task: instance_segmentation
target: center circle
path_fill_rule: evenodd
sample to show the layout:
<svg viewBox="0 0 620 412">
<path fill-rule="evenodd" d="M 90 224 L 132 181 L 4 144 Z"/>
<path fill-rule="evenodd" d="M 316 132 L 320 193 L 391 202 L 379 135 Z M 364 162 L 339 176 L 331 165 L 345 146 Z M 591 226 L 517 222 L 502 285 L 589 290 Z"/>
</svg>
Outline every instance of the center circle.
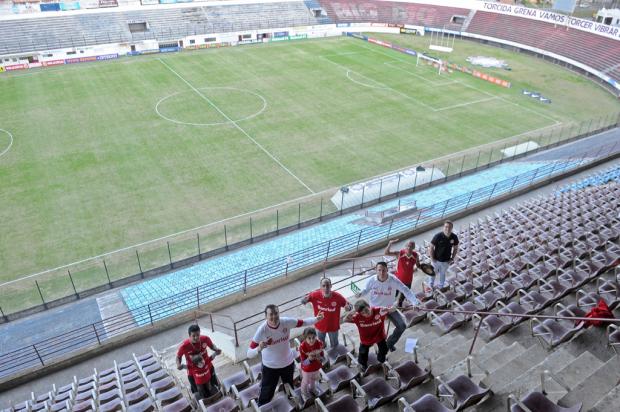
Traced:
<svg viewBox="0 0 620 412">
<path fill-rule="evenodd" d="M 13 138 L 12 134 L 8 131 L 3 129 L 0 129 L 0 156 L 1 156 L 8 152 L 11 147 L 13 143 Z M 6 140 L 6 146 L 4 143 Z"/>
<path fill-rule="evenodd" d="M 235 123 L 251 119 L 261 114 L 267 107 L 267 100 L 259 94 L 248 90 L 231 87 L 202 87 L 195 90 L 174 93 L 160 99 L 155 106 L 156 113 L 164 119 L 177 124 L 196 126 L 214 126 Z M 211 114 L 223 120 L 204 121 L 200 122 L 192 121 L 191 117 L 196 115 L 192 110 L 196 111 L 198 106 L 211 108 L 210 112 L 201 111 L 199 115 Z M 190 117 L 188 120 L 182 117 Z"/>
</svg>

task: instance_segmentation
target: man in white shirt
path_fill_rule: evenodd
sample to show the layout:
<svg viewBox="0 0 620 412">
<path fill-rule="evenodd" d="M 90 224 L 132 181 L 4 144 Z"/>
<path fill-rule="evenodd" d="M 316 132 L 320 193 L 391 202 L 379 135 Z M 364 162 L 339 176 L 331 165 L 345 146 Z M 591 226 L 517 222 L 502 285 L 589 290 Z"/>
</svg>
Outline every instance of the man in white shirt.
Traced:
<svg viewBox="0 0 620 412">
<path fill-rule="evenodd" d="M 414 305 L 419 305 L 420 303 L 410 289 L 394 276 L 389 275 L 386 262 L 379 262 L 376 266 L 376 272 L 377 276 L 369 279 L 364 289 L 355 296 L 358 297 L 369 294 L 369 302 L 371 307 L 390 307 L 394 305 L 395 296 L 396 290 L 404 295 L 408 301 Z M 390 351 L 395 351 L 395 345 L 403 333 L 406 328 L 406 323 L 399 311 L 394 311 L 388 314 L 388 317 L 395 327 L 393 333 L 387 338 L 387 345 Z"/>
<path fill-rule="evenodd" d="M 290 346 L 290 329 L 314 324 L 324 318 L 320 311 L 316 317 L 302 320 L 288 317 L 279 318 L 279 311 L 276 305 L 271 304 L 266 306 L 265 311 L 266 321 L 259 326 L 249 346 L 247 353 L 248 358 L 253 358 L 260 353 L 262 357 L 262 378 L 258 405 L 260 406 L 270 402 L 275 392 L 279 379 L 293 387 L 294 361 L 295 356 Z"/>
</svg>

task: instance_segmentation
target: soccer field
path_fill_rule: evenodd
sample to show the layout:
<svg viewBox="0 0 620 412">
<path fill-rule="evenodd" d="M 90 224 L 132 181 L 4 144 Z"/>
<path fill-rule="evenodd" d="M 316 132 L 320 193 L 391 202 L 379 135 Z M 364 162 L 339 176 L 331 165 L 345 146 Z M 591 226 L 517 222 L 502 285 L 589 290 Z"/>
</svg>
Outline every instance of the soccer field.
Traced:
<svg viewBox="0 0 620 412">
<path fill-rule="evenodd" d="M 461 64 L 471 54 L 504 58 L 513 70 L 485 69 L 513 83 L 507 90 L 461 73 L 438 74 L 431 66 L 417 66 L 413 57 L 350 38 L 327 39 L 146 56 L 99 63 L 60 67 L 0 75 L 0 283 L 22 276 L 312 194 L 476 146 L 541 129 L 566 125 L 616 112 L 619 107 L 611 95 L 584 78 L 532 57 L 458 40 L 449 60 Z M 411 48 L 424 49 L 428 40 L 411 36 L 374 35 Z M 521 95 L 521 88 L 540 91 L 554 102 L 548 106 Z"/>
</svg>

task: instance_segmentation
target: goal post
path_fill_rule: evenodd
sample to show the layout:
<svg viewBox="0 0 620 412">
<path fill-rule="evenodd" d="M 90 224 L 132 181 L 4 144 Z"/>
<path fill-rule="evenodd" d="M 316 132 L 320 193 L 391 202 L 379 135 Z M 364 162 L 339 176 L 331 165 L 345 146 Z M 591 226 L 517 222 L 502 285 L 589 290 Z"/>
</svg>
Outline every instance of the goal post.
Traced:
<svg viewBox="0 0 620 412">
<path fill-rule="evenodd" d="M 416 65 L 417 67 L 420 63 L 429 65 L 435 67 L 438 71 L 438 75 L 441 75 L 441 73 L 447 71 L 447 62 L 437 58 L 431 57 L 421 53 L 417 53 Z"/>
</svg>

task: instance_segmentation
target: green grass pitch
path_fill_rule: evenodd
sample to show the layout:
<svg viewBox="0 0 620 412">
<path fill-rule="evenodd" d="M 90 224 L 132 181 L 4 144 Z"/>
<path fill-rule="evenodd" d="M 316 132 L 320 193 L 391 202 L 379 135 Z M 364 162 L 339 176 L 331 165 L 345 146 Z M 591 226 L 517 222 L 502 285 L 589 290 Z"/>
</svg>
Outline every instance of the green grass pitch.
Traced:
<svg viewBox="0 0 620 412">
<path fill-rule="evenodd" d="M 585 78 L 532 57 L 458 40 L 449 60 L 462 64 L 471 54 L 504 58 L 514 70 L 486 70 L 512 82 L 512 89 L 504 89 L 461 73 L 438 75 L 431 66 L 415 66 L 415 58 L 352 38 L 336 38 L 126 58 L 116 61 L 60 67 L 0 75 L 0 128 L 10 132 L 15 141 L 0 158 L 0 283 L 46 269 L 266 207 L 427 160 L 556 124 L 568 124 L 616 112 L 619 106 L 613 97 Z M 422 51 L 428 46 L 428 37 L 371 35 Z M 521 88 L 536 89 L 554 101 L 549 106 L 521 96 Z M 9 144 L 8 134 L 0 132 L 0 154 Z"/>
</svg>

